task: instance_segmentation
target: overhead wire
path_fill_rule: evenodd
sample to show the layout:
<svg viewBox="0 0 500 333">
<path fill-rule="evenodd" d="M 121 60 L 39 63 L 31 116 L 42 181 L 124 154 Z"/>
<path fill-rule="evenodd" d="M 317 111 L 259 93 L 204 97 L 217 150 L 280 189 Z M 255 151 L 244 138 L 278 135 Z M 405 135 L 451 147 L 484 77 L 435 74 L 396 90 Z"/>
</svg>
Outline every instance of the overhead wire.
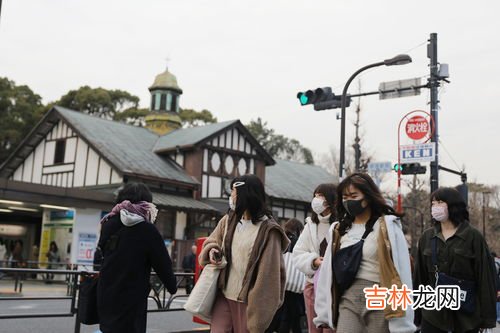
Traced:
<svg viewBox="0 0 500 333">
<path fill-rule="evenodd" d="M 458 170 L 462 171 L 463 168 L 458 165 L 458 164 L 454 159 L 447 149 L 443 143 L 441 139 L 437 140 L 439 141 L 440 148 L 443 148 L 444 150 L 447 154 L 453 163 L 454 163 Z"/>
</svg>

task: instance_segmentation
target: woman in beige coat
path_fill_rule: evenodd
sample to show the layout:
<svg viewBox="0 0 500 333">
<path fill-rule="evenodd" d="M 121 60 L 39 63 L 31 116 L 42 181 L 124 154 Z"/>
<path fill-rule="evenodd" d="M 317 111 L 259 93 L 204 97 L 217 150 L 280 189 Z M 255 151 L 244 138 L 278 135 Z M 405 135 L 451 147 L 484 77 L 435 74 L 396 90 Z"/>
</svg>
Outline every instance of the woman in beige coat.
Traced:
<svg viewBox="0 0 500 333">
<path fill-rule="evenodd" d="M 231 211 L 221 219 L 216 228 L 205 242 L 199 257 L 200 264 L 221 264 L 222 254 L 227 261 L 227 266 L 222 269 L 218 282 L 219 290 L 212 312 L 212 321 L 211 332 L 220 333 L 232 332 L 237 333 L 263 333 L 269 325 L 276 311 L 281 305 L 283 301 L 286 276 L 282 254 L 288 246 L 289 241 L 283 230 L 268 211 L 265 202 L 265 194 L 263 185 L 259 178 L 253 175 L 245 175 L 234 179 L 231 184 L 231 195 L 229 199 Z"/>
</svg>

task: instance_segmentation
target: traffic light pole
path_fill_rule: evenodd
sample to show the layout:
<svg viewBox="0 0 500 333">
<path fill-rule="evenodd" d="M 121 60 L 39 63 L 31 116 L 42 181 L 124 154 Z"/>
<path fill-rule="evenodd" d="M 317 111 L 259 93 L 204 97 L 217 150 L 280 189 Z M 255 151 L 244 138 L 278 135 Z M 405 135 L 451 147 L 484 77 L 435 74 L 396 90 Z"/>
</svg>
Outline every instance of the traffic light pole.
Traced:
<svg viewBox="0 0 500 333">
<path fill-rule="evenodd" d="M 383 61 L 365 66 L 356 71 L 349 79 L 346 83 L 343 90 L 341 98 L 341 128 L 340 147 L 339 170 L 339 182 L 343 180 L 345 176 L 345 137 L 346 115 L 347 95 L 347 91 L 351 83 L 357 75 L 366 70 L 375 67 L 381 66 L 387 64 Z"/>
<path fill-rule="evenodd" d="M 357 75 L 366 70 L 374 67 L 383 66 L 404 65 L 412 62 L 411 56 L 404 54 L 400 54 L 392 58 L 365 66 L 353 73 L 344 86 L 342 94 L 340 99 L 341 115 L 340 152 L 339 163 L 339 181 L 343 180 L 345 176 L 345 138 L 346 116 L 346 108 L 350 103 L 351 96 L 346 95 L 351 83 Z M 302 105 L 314 104 L 314 109 L 317 111 L 335 108 L 338 107 L 338 99 L 332 92 L 330 87 L 326 87 L 322 88 L 319 88 L 314 91 L 298 92 L 297 97 Z M 365 94 L 359 94 L 355 96 L 363 96 L 375 93 L 367 93 Z M 408 89 L 414 89 L 417 87 L 411 87 Z"/>
<path fill-rule="evenodd" d="M 401 172 L 402 174 L 401 165 L 401 151 L 400 147 L 401 143 L 400 136 L 401 129 L 401 125 L 403 121 L 408 115 L 407 113 L 400 121 L 398 127 L 398 157 L 397 184 L 397 207 L 396 211 L 400 213 L 403 211 L 402 204 L 401 182 Z"/>
<path fill-rule="evenodd" d="M 438 97 L 439 78 L 437 54 L 437 33 L 431 33 L 428 46 L 428 57 L 430 60 L 430 76 L 429 80 L 430 92 L 430 109 L 431 116 L 434 122 L 434 130 L 431 138 L 431 142 L 435 142 L 435 160 L 430 163 L 430 185 L 431 193 L 438 189 L 439 185 L 439 165 L 438 142 L 439 138 L 438 131 L 438 106 L 439 102 Z"/>
</svg>

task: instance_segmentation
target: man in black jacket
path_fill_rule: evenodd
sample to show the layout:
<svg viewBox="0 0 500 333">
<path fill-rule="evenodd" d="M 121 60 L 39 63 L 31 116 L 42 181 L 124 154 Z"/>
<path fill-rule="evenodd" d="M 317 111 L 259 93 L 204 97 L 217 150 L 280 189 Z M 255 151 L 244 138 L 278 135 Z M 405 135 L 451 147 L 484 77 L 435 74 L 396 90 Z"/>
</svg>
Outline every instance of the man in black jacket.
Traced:
<svg viewBox="0 0 500 333">
<path fill-rule="evenodd" d="M 147 307 L 147 298 L 151 288 L 149 282 L 152 267 L 170 294 L 174 294 L 177 290 L 177 285 L 170 258 L 161 235 L 153 224 L 156 217 L 157 211 L 152 203 L 152 195 L 148 188 L 143 183 L 129 183 L 119 192 L 117 202 L 111 213 L 104 217 L 101 223 L 101 232 L 94 263 L 100 266 L 100 275 L 97 296 L 97 304 L 100 326 L 100 330 L 104 333 L 146 333 Z"/>
</svg>

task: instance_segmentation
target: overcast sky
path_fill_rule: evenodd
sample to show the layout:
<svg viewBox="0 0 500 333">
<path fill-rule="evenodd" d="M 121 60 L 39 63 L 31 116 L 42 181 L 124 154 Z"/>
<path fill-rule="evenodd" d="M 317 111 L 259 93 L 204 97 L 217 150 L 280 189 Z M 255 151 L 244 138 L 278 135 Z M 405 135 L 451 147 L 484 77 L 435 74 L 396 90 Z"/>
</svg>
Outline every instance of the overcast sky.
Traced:
<svg viewBox="0 0 500 333">
<path fill-rule="evenodd" d="M 336 110 L 314 112 L 311 106 L 301 108 L 296 97 L 297 91 L 330 85 L 338 95 L 350 75 L 360 67 L 406 52 L 414 59 L 410 65 L 376 68 L 360 75 L 363 92 L 376 90 L 380 82 L 420 77 L 425 81 L 429 72 L 425 46 L 431 32 L 438 32 L 438 55 L 440 63 L 449 63 L 451 83 L 441 89 L 439 118 L 441 146 L 440 164 L 453 169 L 465 168 L 471 181 L 500 185 L 499 123 L 500 36 L 499 1 L 458 1 L 344 0 L 190 1 L 144 0 L 140 1 L 50 0 L 4 0 L 0 20 L 0 76 L 5 76 L 19 84 L 27 84 L 47 102 L 55 100 L 68 91 L 84 85 L 125 90 L 140 97 L 142 106 L 149 106 L 148 86 L 165 67 L 165 58 L 170 57 L 169 69 L 175 74 L 182 89 L 181 107 L 211 110 L 220 120 L 239 119 L 245 123 L 260 116 L 279 133 L 295 138 L 316 153 L 326 152 L 331 145 L 338 149 L 340 124 L 336 119 Z M 362 98 L 364 146 L 379 161 L 397 161 L 397 125 L 403 114 L 416 109 L 428 110 L 429 92 L 423 89 L 421 96 L 387 100 L 374 96 Z M 460 183 L 459 177 L 440 173 L 441 185 L 451 186 Z M 348 111 L 347 139 L 352 142 L 354 130 L 351 124 L 354 114 L 352 106 Z M 395 179 L 388 177 L 384 186 L 388 190 L 395 189 Z M 355 94 L 357 87 L 354 83 L 349 91 Z"/>
</svg>

